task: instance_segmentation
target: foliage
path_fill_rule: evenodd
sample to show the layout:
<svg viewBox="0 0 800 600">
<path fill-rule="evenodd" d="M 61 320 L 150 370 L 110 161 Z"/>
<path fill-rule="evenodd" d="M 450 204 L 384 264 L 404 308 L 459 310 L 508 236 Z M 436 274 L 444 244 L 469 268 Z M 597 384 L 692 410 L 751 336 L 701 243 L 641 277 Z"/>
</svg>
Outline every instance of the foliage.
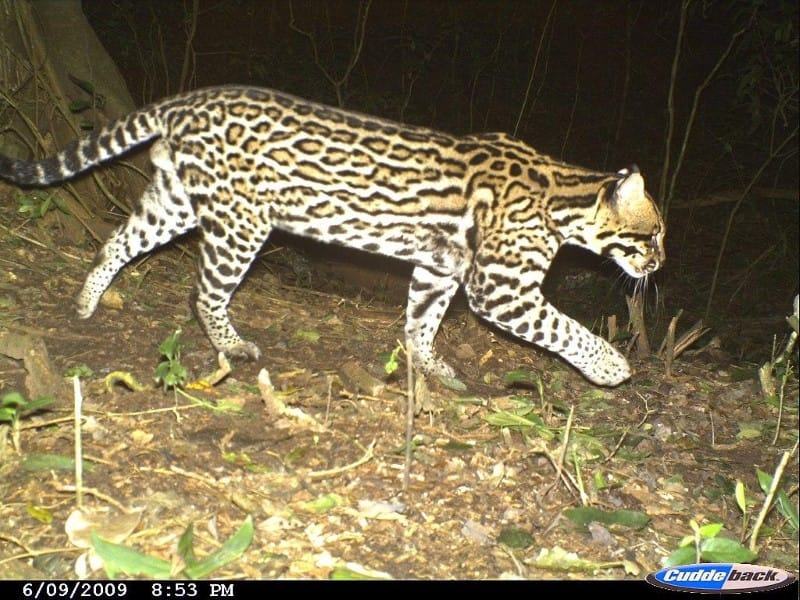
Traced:
<svg viewBox="0 0 800 600">
<path fill-rule="evenodd" d="M 179 329 L 163 341 L 159 347 L 160 354 L 166 358 L 157 367 L 155 373 L 155 380 L 162 383 L 165 391 L 169 388 L 175 388 L 183 386 L 187 380 L 188 374 L 186 367 L 180 361 L 182 346 L 180 340 L 181 330 Z"/>
<path fill-rule="evenodd" d="M 798 111 L 798 80 L 797 63 L 798 41 L 798 3 L 793 0 L 747 0 L 738 2 L 738 17 L 743 20 L 753 10 L 757 11 L 754 26 L 747 33 L 742 42 L 740 53 L 744 65 L 740 67 L 736 98 L 745 105 L 751 119 L 749 135 L 778 118 L 785 128 L 796 122 Z"/>
<path fill-rule="evenodd" d="M 132 576 L 141 575 L 164 580 L 175 574 L 181 574 L 190 579 L 200 579 L 205 577 L 240 557 L 252 542 L 254 530 L 251 517 L 248 516 L 238 530 L 229 538 L 217 550 L 199 561 L 195 554 L 193 544 L 193 527 L 191 523 L 184 532 L 178 542 L 178 553 L 183 561 L 184 566 L 177 573 L 173 573 L 173 564 L 169 561 L 140 552 L 127 546 L 106 541 L 95 533 L 92 534 L 92 546 L 97 555 L 101 558 L 108 577 L 113 578 L 120 574 Z"/>
<path fill-rule="evenodd" d="M 18 205 L 17 213 L 18 212 L 32 219 L 38 219 L 44 217 L 52 208 L 56 208 L 62 212 L 66 213 L 58 197 L 57 193 L 34 190 L 35 191 L 19 192 L 16 197 Z"/>
<path fill-rule="evenodd" d="M 398 342 L 397 346 L 393 349 L 386 359 L 384 363 L 384 369 L 387 375 L 391 375 L 398 369 L 399 365 L 398 359 L 401 352 L 404 352 L 404 346 Z"/>
<path fill-rule="evenodd" d="M 723 531 L 723 523 L 711 523 L 701 526 L 693 519 L 689 521 L 693 533 L 684 537 L 679 544 L 679 548 L 670 555 L 665 562 L 665 566 L 673 566 L 705 562 L 738 562 L 747 563 L 755 559 L 756 555 L 736 540 L 718 535 Z"/>
<path fill-rule="evenodd" d="M 18 453 L 20 449 L 20 422 L 23 417 L 30 415 L 46 408 L 53 403 L 53 399 L 48 396 L 43 396 L 33 400 L 26 399 L 23 395 L 15 391 L 7 393 L 0 398 L 0 422 L 8 422 L 11 427 L 12 444 Z"/>
<path fill-rule="evenodd" d="M 14 427 L 18 424 L 19 420 L 24 417 L 39 411 L 45 408 L 53 403 L 53 399 L 48 396 L 40 397 L 34 400 L 26 400 L 23 395 L 18 392 L 11 392 L 4 395 L 0 400 L 0 421 L 4 421 L 9 423 Z"/>
</svg>

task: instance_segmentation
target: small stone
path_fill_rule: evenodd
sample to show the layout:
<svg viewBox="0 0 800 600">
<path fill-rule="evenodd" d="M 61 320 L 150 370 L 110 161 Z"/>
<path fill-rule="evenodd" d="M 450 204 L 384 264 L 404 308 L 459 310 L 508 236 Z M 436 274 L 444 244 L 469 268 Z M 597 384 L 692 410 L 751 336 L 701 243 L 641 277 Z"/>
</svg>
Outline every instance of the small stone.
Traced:
<svg viewBox="0 0 800 600">
<path fill-rule="evenodd" d="M 101 296 L 100 303 L 103 307 L 116 310 L 121 310 L 124 306 L 124 302 L 122 297 L 119 292 L 113 289 L 109 289 Z"/>
</svg>

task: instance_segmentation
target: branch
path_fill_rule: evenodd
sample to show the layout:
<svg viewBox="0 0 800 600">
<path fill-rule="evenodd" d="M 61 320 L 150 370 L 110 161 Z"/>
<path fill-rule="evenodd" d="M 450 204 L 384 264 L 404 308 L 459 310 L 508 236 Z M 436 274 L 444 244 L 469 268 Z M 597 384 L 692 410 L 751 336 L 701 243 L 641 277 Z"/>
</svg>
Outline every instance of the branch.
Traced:
<svg viewBox="0 0 800 600">
<path fill-rule="evenodd" d="M 341 89 L 347 82 L 360 57 L 363 46 L 368 15 L 372 0 L 368 0 L 359 5 L 359 12 L 354 33 L 352 53 L 347 66 L 343 75 L 337 79 L 327 70 L 323 67 L 319 59 L 319 53 L 315 37 L 311 32 L 301 29 L 296 23 L 292 2 L 289 3 L 289 10 L 290 18 L 289 25 L 290 29 L 300 34 L 310 41 L 314 62 L 328 81 L 334 88 L 337 98 L 337 103 L 340 108 L 344 106 L 344 102 Z"/>
<path fill-rule="evenodd" d="M 728 239 L 736 213 L 744 200 L 748 195 L 755 184 L 772 161 L 782 150 L 787 144 L 797 136 L 798 132 L 798 126 L 786 137 L 777 148 L 772 149 L 768 156 L 751 179 L 732 209 L 728 219 L 716 261 L 711 286 L 708 297 L 703 320 L 708 321 L 712 302 L 716 289 L 721 261 L 726 249 Z"/>
<path fill-rule="evenodd" d="M 664 161 L 662 167 L 661 179 L 659 187 L 659 201 L 663 208 L 666 191 L 666 184 L 669 171 L 671 150 L 671 141 L 674 129 L 674 96 L 678 65 L 684 36 L 685 26 L 688 7 L 692 0 L 682 0 L 678 33 L 677 34 L 675 50 L 671 71 L 670 82 L 667 101 L 668 119 L 667 130 L 665 138 L 665 144 Z"/>
<path fill-rule="evenodd" d="M 546 31 L 558 0 L 553 0 L 553 1 L 545 21 L 539 40 L 534 60 L 522 105 L 514 128 L 513 135 L 516 136 L 518 131 L 521 120 L 525 112 L 527 106 L 532 84 L 538 63 L 541 50 Z"/>
<path fill-rule="evenodd" d="M 192 58 L 193 42 L 196 33 L 199 8 L 199 0 L 193 0 L 192 14 L 184 51 L 184 58 L 179 83 L 179 92 L 185 92 L 189 77 L 189 64 L 195 62 Z"/>
<path fill-rule="evenodd" d="M 681 148 L 676 165 L 672 173 L 669 188 L 666 197 L 662 196 L 661 201 L 663 219 L 666 221 L 674 191 L 676 181 L 684 159 L 689 137 L 691 133 L 696 116 L 701 94 L 710 83 L 729 55 L 734 47 L 737 41 L 750 27 L 753 22 L 755 15 L 755 11 L 747 25 L 735 33 L 731 38 L 728 45 L 716 63 L 702 83 L 696 88 L 689 118 L 685 130 Z"/>
</svg>

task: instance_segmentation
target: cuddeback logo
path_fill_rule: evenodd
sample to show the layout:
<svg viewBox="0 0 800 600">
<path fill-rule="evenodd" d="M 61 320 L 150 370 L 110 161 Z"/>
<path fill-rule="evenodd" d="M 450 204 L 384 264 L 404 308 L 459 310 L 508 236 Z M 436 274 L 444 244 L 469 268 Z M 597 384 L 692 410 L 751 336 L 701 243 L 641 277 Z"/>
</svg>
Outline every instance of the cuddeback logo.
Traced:
<svg viewBox="0 0 800 600">
<path fill-rule="evenodd" d="M 780 569 L 748 564 L 716 563 L 707 563 L 678 566 L 666 568 L 647 576 L 646 581 L 654 586 L 677 591 L 705 592 L 714 593 L 736 593 L 772 590 L 792 584 L 796 579 L 792 574 Z"/>
</svg>

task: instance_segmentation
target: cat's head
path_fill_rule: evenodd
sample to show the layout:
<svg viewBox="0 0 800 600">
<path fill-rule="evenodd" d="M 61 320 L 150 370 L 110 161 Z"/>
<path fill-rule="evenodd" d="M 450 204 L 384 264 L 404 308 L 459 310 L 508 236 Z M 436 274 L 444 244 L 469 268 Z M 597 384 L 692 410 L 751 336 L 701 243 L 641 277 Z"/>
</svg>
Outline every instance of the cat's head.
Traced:
<svg viewBox="0 0 800 600">
<path fill-rule="evenodd" d="M 618 172 L 617 177 L 604 185 L 600 192 L 592 221 L 593 234 L 588 242 L 590 249 L 603 256 L 611 258 L 629 275 L 635 278 L 641 278 L 658 270 L 665 260 L 664 243 L 665 225 L 653 198 L 646 192 L 644 180 L 637 167 L 634 165 Z"/>
</svg>

